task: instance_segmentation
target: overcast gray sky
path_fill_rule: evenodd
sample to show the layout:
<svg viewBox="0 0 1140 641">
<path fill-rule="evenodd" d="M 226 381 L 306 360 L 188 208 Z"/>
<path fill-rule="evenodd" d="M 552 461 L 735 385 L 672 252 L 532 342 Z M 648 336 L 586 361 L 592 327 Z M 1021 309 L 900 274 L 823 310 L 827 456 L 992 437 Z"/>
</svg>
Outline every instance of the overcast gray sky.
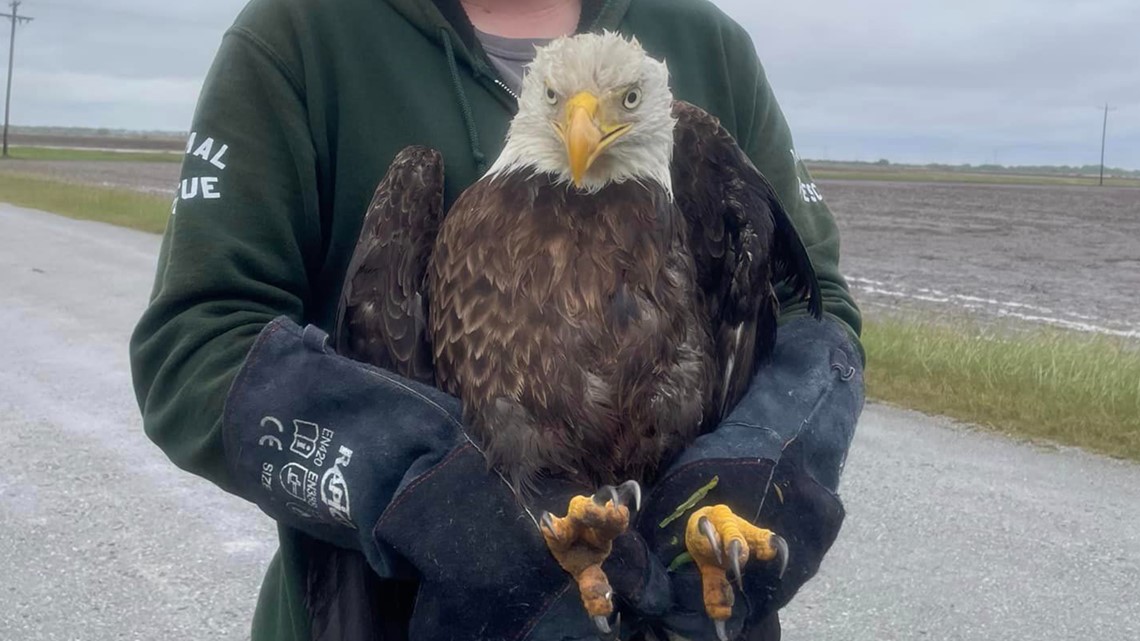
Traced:
<svg viewBox="0 0 1140 641">
<path fill-rule="evenodd" d="M 749 30 L 793 128 L 801 155 L 808 158 L 1020 164 L 1093 164 L 1099 159 L 1101 116 L 1096 106 L 1108 101 L 1118 109 L 1110 114 L 1108 164 L 1140 170 L 1140 0 L 716 0 L 717 4 Z M 19 124 L 178 130 L 187 129 L 198 89 L 223 32 L 245 0 L 200 0 L 162 4 L 147 0 L 25 0 L 20 11 L 38 18 L 19 30 L 13 123 Z M 8 51 L 7 23 L 0 23 L 0 57 Z"/>
</svg>

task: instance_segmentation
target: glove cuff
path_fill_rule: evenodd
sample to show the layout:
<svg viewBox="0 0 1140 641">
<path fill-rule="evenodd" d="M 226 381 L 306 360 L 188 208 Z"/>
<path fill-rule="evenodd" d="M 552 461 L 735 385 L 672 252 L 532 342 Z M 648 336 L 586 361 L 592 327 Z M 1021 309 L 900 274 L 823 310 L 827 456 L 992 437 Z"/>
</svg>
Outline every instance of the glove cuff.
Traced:
<svg viewBox="0 0 1140 641">
<path fill-rule="evenodd" d="M 403 574 L 401 559 L 375 544 L 370 534 L 382 511 L 406 480 L 431 467 L 455 447 L 462 435 L 458 400 L 439 391 L 334 354 L 327 346 L 327 334 L 312 326 L 302 329 L 287 318 L 278 318 L 263 329 L 230 389 L 223 418 L 223 439 L 226 458 L 242 496 L 253 501 L 275 520 L 335 545 L 363 551 L 381 577 Z"/>
</svg>

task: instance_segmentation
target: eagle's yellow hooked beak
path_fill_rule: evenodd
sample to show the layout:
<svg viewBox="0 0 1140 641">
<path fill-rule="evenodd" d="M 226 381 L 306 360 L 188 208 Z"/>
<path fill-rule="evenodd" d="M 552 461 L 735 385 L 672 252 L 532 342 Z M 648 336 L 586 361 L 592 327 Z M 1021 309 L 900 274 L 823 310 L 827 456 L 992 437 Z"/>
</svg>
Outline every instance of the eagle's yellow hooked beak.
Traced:
<svg viewBox="0 0 1140 641">
<path fill-rule="evenodd" d="M 581 187 L 584 175 L 603 150 L 628 131 L 631 126 L 627 124 L 613 125 L 599 122 L 599 99 L 590 92 L 584 91 L 573 96 L 566 104 L 564 119 L 556 128 L 567 150 L 573 180 L 576 186 Z"/>
</svg>

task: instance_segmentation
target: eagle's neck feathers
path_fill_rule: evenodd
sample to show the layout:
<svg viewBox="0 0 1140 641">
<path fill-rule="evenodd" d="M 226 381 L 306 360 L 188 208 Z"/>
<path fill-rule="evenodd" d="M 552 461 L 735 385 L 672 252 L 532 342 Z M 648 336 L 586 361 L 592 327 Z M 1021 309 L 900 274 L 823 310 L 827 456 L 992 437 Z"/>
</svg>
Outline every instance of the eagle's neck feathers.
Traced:
<svg viewBox="0 0 1140 641">
<path fill-rule="evenodd" d="M 511 174 L 520 174 L 525 177 L 545 175 L 550 176 L 553 183 L 588 193 L 596 193 L 611 184 L 628 182 L 655 183 L 663 188 L 668 198 L 672 200 L 672 185 L 670 167 L 672 156 L 672 132 L 670 127 L 664 132 L 656 132 L 656 144 L 631 144 L 616 146 L 598 159 L 584 177 L 582 187 L 574 187 L 564 148 L 559 144 L 551 144 L 552 136 L 530 136 L 513 130 L 499 156 L 485 176 L 491 180 Z"/>
</svg>

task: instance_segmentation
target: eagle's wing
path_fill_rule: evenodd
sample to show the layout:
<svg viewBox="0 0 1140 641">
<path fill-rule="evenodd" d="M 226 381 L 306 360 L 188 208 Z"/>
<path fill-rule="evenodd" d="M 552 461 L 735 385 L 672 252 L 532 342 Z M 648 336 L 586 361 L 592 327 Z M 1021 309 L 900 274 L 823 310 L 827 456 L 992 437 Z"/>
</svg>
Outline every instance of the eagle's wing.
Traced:
<svg viewBox="0 0 1140 641">
<path fill-rule="evenodd" d="M 365 217 L 358 242 L 347 271 L 337 312 L 335 342 L 338 353 L 429 384 L 434 382 L 433 358 L 427 328 L 428 292 L 426 284 L 427 268 L 443 213 L 443 165 L 440 153 L 430 148 L 411 146 L 398 153 L 376 191 Z"/>
<path fill-rule="evenodd" d="M 677 100 L 672 111 L 677 119 L 672 175 L 675 200 L 688 224 L 690 250 L 696 265 L 698 286 L 704 292 L 721 379 L 716 382 L 717 418 L 721 418 L 740 400 L 756 369 L 774 347 L 779 304 L 774 287 L 785 279 L 799 296 L 809 299 L 809 311 L 818 318 L 821 313 L 820 291 L 813 266 L 803 244 L 773 188 L 714 116 L 691 104 Z"/>
</svg>

